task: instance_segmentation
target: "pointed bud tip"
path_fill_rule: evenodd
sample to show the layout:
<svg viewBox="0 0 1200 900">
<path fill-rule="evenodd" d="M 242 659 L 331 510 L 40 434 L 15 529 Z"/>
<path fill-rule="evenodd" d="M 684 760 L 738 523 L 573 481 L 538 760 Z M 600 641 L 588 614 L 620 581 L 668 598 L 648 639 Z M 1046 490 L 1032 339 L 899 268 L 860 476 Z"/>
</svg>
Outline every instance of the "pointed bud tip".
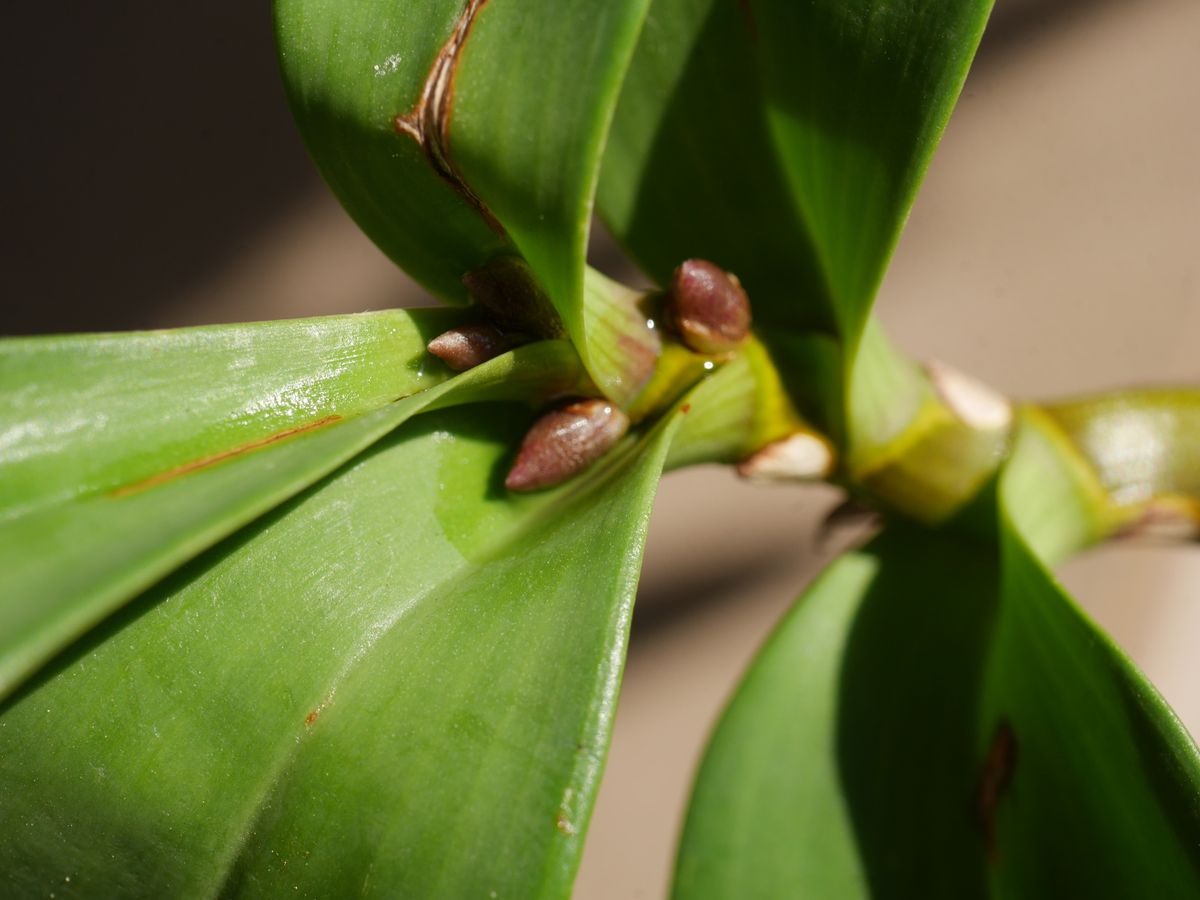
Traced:
<svg viewBox="0 0 1200 900">
<path fill-rule="evenodd" d="M 516 459 L 504 482 L 509 491 L 525 492 L 558 485 L 586 469 L 619 441 L 629 428 L 629 421 L 624 412 L 607 400 L 591 399 L 569 403 L 565 406 L 547 413 L 534 422 L 523 440 Z"/>
<path fill-rule="evenodd" d="M 689 348 L 700 353 L 723 354 L 735 351 L 749 334 L 751 319 L 749 300 L 738 279 L 712 262 L 698 259 L 688 259 L 675 269 L 667 302 L 668 318 Z"/>
<path fill-rule="evenodd" d="M 535 490 L 543 485 L 538 483 L 537 474 L 529 464 L 518 459 L 507 475 L 504 482 L 506 489 L 516 492 L 523 492 Z"/>
<path fill-rule="evenodd" d="M 449 330 L 434 338 L 427 346 L 428 352 L 442 360 L 452 369 L 459 372 L 468 370 L 493 358 L 508 349 L 509 342 L 503 334 L 493 326 L 485 324 L 469 324 Z"/>
</svg>

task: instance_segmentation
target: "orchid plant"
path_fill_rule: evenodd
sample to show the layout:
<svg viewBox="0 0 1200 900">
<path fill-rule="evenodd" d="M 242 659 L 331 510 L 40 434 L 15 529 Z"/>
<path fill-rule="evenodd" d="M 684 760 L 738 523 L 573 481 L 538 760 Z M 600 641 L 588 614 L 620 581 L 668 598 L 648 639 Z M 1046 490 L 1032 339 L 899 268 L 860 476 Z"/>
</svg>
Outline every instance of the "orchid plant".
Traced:
<svg viewBox="0 0 1200 900">
<path fill-rule="evenodd" d="M 439 307 L 171 331 L 7 339 L 0 345 L 0 878 L 5 896 L 559 897 L 570 894 L 610 737 L 650 507 L 663 471 L 716 462 L 762 482 L 828 479 L 880 518 L 879 532 L 808 586 L 752 663 L 705 751 L 680 841 L 675 897 L 1179 897 L 1200 895 L 1200 755 L 1156 690 L 1053 580 L 1052 565 L 1111 536 L 1155 530 L 1192 538 L 1200 527 L 1200 388 L 1132 390 L 1058 402 L 1016 404 L 961 372 L 912 360 L 891 343 L 870 310 L 892 250 L 986 24 L 989 0 L 274 0 L 279 57 L 294 116 L 317 167 L 362 230 L 444 304 Z M 586 253 L 594 210 L 656 287 L 635 289 L 588 267 Z"/>
</svg>

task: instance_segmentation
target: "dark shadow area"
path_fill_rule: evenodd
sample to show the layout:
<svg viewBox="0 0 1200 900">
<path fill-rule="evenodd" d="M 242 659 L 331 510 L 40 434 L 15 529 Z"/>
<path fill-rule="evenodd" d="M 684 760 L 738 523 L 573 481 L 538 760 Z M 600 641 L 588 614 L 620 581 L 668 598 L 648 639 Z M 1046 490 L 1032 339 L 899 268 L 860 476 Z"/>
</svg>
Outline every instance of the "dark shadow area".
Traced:
<svg viewBox="0 0 1200 900">
<path fill-rule="evenodd" d="M 785 542 L 781 540 L 734 559 L 720 558 L 714 560 L 694 559 L 684 577 L 676 577 L 668 583 L 663 579 L 640 582 L 632 622 L 632 641 L 648 638 L 668 630 L 682 620 L 702 613 L 704 609 L 754 595 L 759 586 L 801 566 L 797 559 L 813 561 L 819 556 L 817 548 L 804 546 L 802 541 Z"/>
<path fill-rule="evenodd" d="M 114 6 L 70 2 L 64 5 L 18 4 L 7 12 L 0 81 L 5 86 L 5 137 L 0 154 L 6 175 L 0 195 L 4 215 L 0 243 L 0 334 L 131 329 L 156 321 L 154 313 L 201 277 L 242 254 L 254 238 L 294 212 L 299 202 L 324 188 L 292 125 L 277 70 L 268 4 L 219 0 L 194 9 L 135 0 Z M 999 0 L 978 57 L 981 67 L 1002 57 L 1008 49 L 1108 4 L 1111 0 Z M 599 262 L 607 270 L 619 266 L 618 255 L 607 249 Z M 710 252 L 690 245 L 687 256 Z M 674 115 L 692 114 L 680 105 Z"/>
<path fill-rule="evenodd" d="M 778 324 L 783 309 L 788 327 L 832 329 L 834 323 L 818 301 L 802 314 L 794 300 L 801 294 L 816 300 L 828 294 L 813 240 L 788 198 L 791 191 L 777 156 L 764 109 L 759 103 L 746 101 L 757 94 L 756 49 L 741 8 L 736 3 L 713 3 L 690 45 L 679 47 L 688 38 L 652 16 L 647 22 L 630 81 L 640 87 L 635 101 L 646 108 L 640 118 L 618 116 L 611 139 L 625 157 L 633 152 L 622 147 L 647 146 L 644 159 L 630 165 L 637 178 L 634 201 L 621 239 L 651 277 L 664 285 L 678 262 L 693 257 L 708 259 L 738 274 L 755 303 L 755 320 L 760 324 Z M 680 76 L 670 84 L 663 84 L 663 70 L 672 70 L 675 57 L 686 53 Z"/>
<path fill-rule="evenodd" d="M 143 0 L 120 3 L 13 4 L 6 12 L 0 76 L 5 92 L 0 280 L 0 334 L 139 328 L 154 318 L 150 312 L 203 274 L 242 252 L 253 236 L 289 214 L 301 197 L 322 187 L 291 122 L 275 61 L 269 3 L 222 0 L 186 7 Z"/>
<path fill-rule="evenodd" d="M 1057 29 L 1069 27 L 1078 19 L 1112 5 L 1113 0 L 1056 0 L 1050 4 L 1042 0 L 996 0 L 993 12 L 976 57 L 976 66 L 986 66 L 1001 59 L 1018 46 L 1050 35 Z"/>
<path fill-rule="evenodd" d="M 997 614 L 999 576 L 997 555 L 974 541 L 894 527 L 870 546 L 881 560 L 880 568 L 856 615 L 843 657 L 838 696 L 837 752 L 842 785 L 874 898 L 966 898 L 986 896 L 984 839 L 975 817 L 981 761 L 977 744 L 979 700 L 988 647 Z"/>
<path fill-rule="evenodd" d="M 896 213 L 907 205 L 919 173 L 920 138 L 940 113 L 927 107 L 928 76 L 897 77 L 897 64 L 887 53 L 862 53 L 879 18 L 886 30 L 887 9 L 863 21 L 835 4 L 813 6 L 799 25 L 795 6 L 764 6 L 755 13 L 758 29 L 749 28 L 742 8 L 733 3 L 713 3 L 693 40 L 649 19 L 632 73 L 639 92 L 622 101 L 637 113 L 619 117 L 614 132 L 615 159 L 624 159 L 643 142 L 648 147 L 644 163 L 623 162 L 637 178 L 636 199 L 621 228 L 621 239 L 653 279 L 664 284 L 675 264 L 687 257 L 706 257 L 739 274 L 755 304 L 755 320 L 765 328 L 836 330 L 831 308 L 869 303 L 876 274 L 889 253 Z M 761 103 L 746 100 L 761 93 L 796 123 L 809 123 L 815 131 L 845 149 L 854 174 L 832 185 L 815 179 L 799 211 L 787 197 L 794 193 Z M 999 0 L 982 44 L 979 62 L 998 60 L 1019 44 L 1043 36 L 1108 0 L 1069 0 L 1051 5 L 1025 0 Z M 972 31 L 969 14 L 940 25 L 930 7 L 901 71 L 929 69 L 938 78 L 957 69 L 953 62 L 943 71 L 940 60 L 957 44 L 945 32 Z M 686 53 L 681 77 L 666 83 L 673 55 Z M 797 43 L 764 41 L 763 33 L 794 34 Z M 873 180 L 883 182 L 877 194 L 860 189 Z M 603 268 L 619 268 L 608 255 L 597 256 Z"/>
</svg>

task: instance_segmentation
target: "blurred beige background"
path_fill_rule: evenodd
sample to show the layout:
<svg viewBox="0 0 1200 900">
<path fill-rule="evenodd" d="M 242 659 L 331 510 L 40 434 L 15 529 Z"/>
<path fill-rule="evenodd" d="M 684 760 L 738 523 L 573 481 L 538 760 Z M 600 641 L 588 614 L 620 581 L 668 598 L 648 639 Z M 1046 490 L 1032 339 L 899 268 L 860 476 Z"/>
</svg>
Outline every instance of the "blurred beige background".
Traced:
<svg viewBox="0 0 1200 900">
<path fill-rule="evenodd" d="M 1044 397 L 1128 383 L 1200 382 L 1200 10 L 1194 0 L 999 0 L 993 24 L 901 243 L 879 305 L 896 340 L 916 356 L 950 361 L 1016 396 Z M 221 0 L 182 12 L 149 0 L 97 6 L 79 2 L 43 9 L 26 3 L 6 15 L 12 49 L 0 58 L 0 82 L 8 90 L 0 277 L 0 333 L 147 327 L 331 313 L 422 302 L 422 293 L 362 237 L 321 186 L 291 129 L 273 66 L 267 5 Z M 757 490 L 716 469 L 682 472 L 666 480 L 656 509 L 615 738 L 577 889 L 579 899 L 661 897 L 667 885 L 679 819 L 703 738 L 752 652 L 794 596 L 836 548 L 817 546 L 815 528 L 838 495 L 826 487 Z M 1119 544 L 1072 561 L 1061 574 L 1070 588 L 1146 669 L 1195 734 L 1200 732 L 1200 548 Z M 598 247 L 598 264 L 618 266 L 611 248 Z"/>
</svg>

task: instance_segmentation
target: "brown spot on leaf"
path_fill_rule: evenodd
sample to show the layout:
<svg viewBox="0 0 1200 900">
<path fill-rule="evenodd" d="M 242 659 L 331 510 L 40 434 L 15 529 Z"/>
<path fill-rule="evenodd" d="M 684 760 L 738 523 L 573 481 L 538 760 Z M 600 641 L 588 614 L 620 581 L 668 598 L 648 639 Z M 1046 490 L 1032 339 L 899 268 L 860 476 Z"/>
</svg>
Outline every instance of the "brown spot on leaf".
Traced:
<svg viewBox="0 0 1200 900">
<path fill-rule="evenodd" d="M 454 80 L 463 49 L 475 20 L 488 0 L 468 0 L 449 37 L 435 58 L 416 104 L 410 112 L 394 117 L 393 124 L 397 133 L 409 136 L 421 147 L 433 169 L 477 210 L 493 231 L 504 237 L 505 229 L 463 177 L 453 162 L 450 151 L 449 133 L 454 91 Z"/>
<path fill-rule="evenodd" d="M 1014 731 L 1007 721 L 1001 721 L 990 746 L 980 776 L 976 799 L 976 810 L 977 822 L 983 833 L 989 860 L 994 863 L 999 859 L 996 830 L 996 819 L 999 801 L 1011 782 L 1017 761 L 1017 744 Z"/>
<path fill-rule="evenodd" d="M 155 487 L 180 477 L 218 464 L 288 438 L 340 421 L 341 415 L 333 414 L 313 422 L 287 429 L 228 450 L 197 459 L 163 471 L 136 482 L 113 489 L 108 495 L 112 497 L 123 497 Z"/>
<path fill-rule="evenodd" d="M 320 709 L 318 708 L 308 713 L 304 721 L 305 726 L 310 727 L 316 722 L 320 714 Z"/>
</svg>

